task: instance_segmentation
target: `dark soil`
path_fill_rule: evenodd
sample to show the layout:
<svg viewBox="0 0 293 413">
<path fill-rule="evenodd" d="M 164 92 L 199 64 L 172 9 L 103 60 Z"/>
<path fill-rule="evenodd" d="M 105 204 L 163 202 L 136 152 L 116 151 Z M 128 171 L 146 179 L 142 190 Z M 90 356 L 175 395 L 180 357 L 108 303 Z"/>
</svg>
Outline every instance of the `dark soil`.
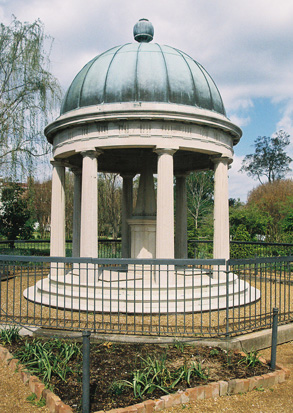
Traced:
<svg viewBox="0 0 293 413">
<path fill-rule="evenodd" d="M 254 366 L 247 366 L 247 363 L 239 363 L 244 357 L 234 352 L 226 352 L 219 348 L 203 347 L 195 347 L 191 345 L 181 345 L 177 343 L 167 346 L 148 344 L 120 344 L 108 342 L 97 344 L 91 343 L 90 354 L 90 380 L 91 412 L 102 410 L 108 410 L 120 407 L 124 407 L 138 403 L 143 400 L 158 398 L 166 393 L 156 390 L 150 394 L 146 394 L 141 398 L 135 398 L 132 389 L 128 387 L 121 388 L 114 384 L 122 380 L 133 381 L 133 372 L 142 368 L 142 358 L 146 359 L 148 357 L 159 359 L 166 356 L 166 366 L 171 373 L 183 365 L 190 366 L 192 362 L 200 363 L 204 373 L 208 376 L 207 380 L 197 377 L 193 377 L 188 385 L 186 381 L 181 381 L 173 388 L 172 392 L 220 380 L 227 380 L 237 378 L 244 378 L 268 373 L 269 367 L 258 363 Z M 71 362 L 73 372 L 65 383 L 56 377 L 53 377 L 50 383 L 53 387 L 53 391 L 67 404 L 77 411 L 81 411 L 82 377 L 82 359 L 77 359 Z M 21 344 L 17 343 L 11 346 L 6 346 L 12 354 Z"/>
</svg>

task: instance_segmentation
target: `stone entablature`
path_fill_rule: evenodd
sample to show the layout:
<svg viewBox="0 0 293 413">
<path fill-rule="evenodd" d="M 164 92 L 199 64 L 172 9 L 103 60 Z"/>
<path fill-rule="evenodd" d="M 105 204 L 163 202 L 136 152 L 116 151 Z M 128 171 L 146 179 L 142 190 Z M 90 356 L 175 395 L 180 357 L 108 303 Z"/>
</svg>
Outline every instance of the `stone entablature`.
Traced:
<svg viewBox="0 0 293 413">
<path fill-rule="evenodd" d="M 154 103 L 156 104 L 143 103 L 139 106 L 135 103 L 101 105 L 97 107 L 88 107 L 70 112 L 60 117 L 53 123 L 47 127 L 45 132 L 48 138 L 53 144 L 54 157 L 64 157 L 71 153 L 76 153 L 89 147 L 106 148 L 121 147 L 168 147 L 167 141 L 172 138 L 172 146 L 180 149 L 213 154 L 220 154 L 233 158 L 233 145 L 237 143 L 241 136 L 241 130 L 222 115 L 210 111 L 179 105 Z"/>
</svg>

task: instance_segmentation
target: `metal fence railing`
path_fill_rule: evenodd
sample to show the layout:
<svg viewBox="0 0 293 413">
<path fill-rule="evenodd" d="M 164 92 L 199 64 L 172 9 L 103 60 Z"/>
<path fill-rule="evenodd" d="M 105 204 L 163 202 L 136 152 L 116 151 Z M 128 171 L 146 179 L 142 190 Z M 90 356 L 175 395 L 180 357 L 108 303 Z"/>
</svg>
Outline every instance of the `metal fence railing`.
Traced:
<svg viewBox="0 0 293 413">
<path fill-rule="evenodd" d="M 0 240 L 0 254 L 22 255 L 39 256 L 50 256 L 50 240 L 48 239 L 46 240 Z M 100 258 L 121 258 L 121 240 L 98 239 L 98 254 Z M 72 240 L 66 240 L 66 256 L 68 257 L 72 256 Z"/>
<path fill-rule="evenodd" d="M 257 330 L 272 327 L 273 308 L 279 308 L 278 320 L 278 324 L 285 324 L 293 321 L 293 276 L 292 272 L 293 266 L 293 256 L 287 257 L 276 257 L 252 259 L 234 259 L 228 261 L 229 272 L 235 274 L 238 278 L 239 282 L 245 282 L 250 285 L 250 289 L 254 287 L 260 291 L 260 299 L 248 305 L 246 303 L 241 307 L 232 306 L 227 312 L 227 323 L 229 327 L 229 334 L 245 332 L 250 330 Z"/>
<path fill-rule="evenodd" d="M 238 241 L 230 241 L 230 255 L 233 259 L 269 257 L 288 256 L 293 254 L 293 244 L 289 243 L 278 243 L 260 242 Z M 191 258 L 203 258 L 205 259 L 212 258 L 213 254 L 213 241 L 207 240 L 188 240 L 188 256 Z"/>
<path fill-rule="evenodd" d="M 283 257 L 237 260 L 178 260 L 84 259 L 12 256 L 0 256 L 0 323 L 4 324 L 19 323 L 26 326 L 34 326 L 55 329 L 81 331 L 86 329 L 96 333 L 180 337 L 225 337 L 270 327 L 272 323 L 272 309 L 276 306 L 279 310 L 279 325 L 293 321 L 293 281 L 292 277 L 293 257 Z"/>
<path fill-rule="evenodd" d="M 233 259 L 270 257 L 285 256 L 293 255 L 293 244 L 287 243 L 273 243 L 259 242 L 237 241 L 230 241 L 230 255 Z M 25 255 L 30 255 L 49 256 L 50 250 L 50 240 L 0 240 L 0 254 Z M 209 259 L 213 258 L 213 241 L 205 240 L 188 240 L 188 258 Z M 98 254 L 99 258 L 121 258 L 121 239 L 98 239 Z M 66 240 L 66 257 L 72 256 L 72 240 Z"/>
</svg>

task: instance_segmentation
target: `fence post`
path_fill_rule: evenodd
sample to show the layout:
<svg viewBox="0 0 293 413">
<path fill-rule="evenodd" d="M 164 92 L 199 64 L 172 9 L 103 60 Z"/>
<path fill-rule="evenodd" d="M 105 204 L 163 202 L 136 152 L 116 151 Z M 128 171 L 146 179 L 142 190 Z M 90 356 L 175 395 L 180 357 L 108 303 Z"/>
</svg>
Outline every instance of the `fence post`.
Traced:
<svg viewBox="0 0 293 413">
<path fill-rule="evenodd" d="M 270 365 L 272 370 L 275 370 L 276 364 L 276 355 L 277 341 L 277 337 L 278 317 L 278 308 L 273 308 L 273 316 L 272 335 L 271 354 L 271 361 Z"/>
<path fill-rule="evenodd" d="M 257 276 L 258 270 L 257 262 L 255 262 L 254 267 L 254 275 Z M 256 253 L 254 258 L 257 259 L 257 255 Z"/>
<path fill-rule="evenodd" d="M 229 261 L 226 261 L 226 337 L 228 337 L 230 333 L 229 332 L 229 271 L 230 273 L 229 266 Z"/>
<path fill-rule="evenodd" d="M 90 338 L 91 332 L 89 331 L 84 331 L 82 332 L 83 340 L 83 365 L 82 369 L 83 373 L 82 378 L 82 413 L 89 413 L 90 411 Z"/>
</svg>

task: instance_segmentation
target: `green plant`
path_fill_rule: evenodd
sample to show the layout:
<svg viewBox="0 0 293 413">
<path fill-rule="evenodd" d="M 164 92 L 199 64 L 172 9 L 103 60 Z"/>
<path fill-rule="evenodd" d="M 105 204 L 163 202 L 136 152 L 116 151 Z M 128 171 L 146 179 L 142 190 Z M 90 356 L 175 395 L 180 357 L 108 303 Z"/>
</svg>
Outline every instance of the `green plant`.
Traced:
<svg viewBox="0 0 293 413">
<path fill-rule="evenodd" d="M 258 387 L 254 390 L 258 391 L 263 392 L 265 389 L 261 386 Z"/>
<path fill-rule="evenodd" d="M 33 393 L 25 399 L 28 401 L 33 405 L 37 407 L 44 407 L 46 404 L 46 400 L 42 397 L 38 400 L 37 401 L 37 397 L 35 393 Z"/>
<path fill-rule="evenodd" d="M 128 387 L 127 383 L 123 381 L 114 381 L 111 385 L 109 389 L 109 392 L 114 395 L 120 395 L 124 392 L 126 387 Z"/>
<path fill-rule="evenodd" d="M 248 367 L 254 367 L 258 364 L 262 364 L 262 363 L 259 359 L 259 357 L 258 350 L 253 350 L 249 352 L 245 352 L 245 356 L 237 363 L 240 364 L 245 364 L 247 368 Z"/>
<path fill-rule="evenodd" d="M 232 364 L 232 352 L 230 350 L 226 351 L 224 349 L 224 351 L 226 354 L 226 362 L 228 367 L 230 367 Z"/>
<path fill-rule="evenodd" d="M 136 397 L 142 398 L 144 394 L 151 394 L 158 389 L 167 394 L 175 388 L 177 384 L 184 380 L 190 386 L 192 377 L 196 376 L 207 382 L 208 374 L 202 367 L 200 363 L 193 363 L 189 367 L 185 364 L 177 369 L 173 370 L 169 369 L 166 364 L 166 353 L 160 359 L 152 358 L 150 356 L 145 359 L 141 357 L 141 369 L 136 370 L 133 374 L 132 382 L 125 380 L 122 381 L 125 385 L 133 389 L 134 395 Z"/>
<path fill-rule="evenodd" d="M 15 326 L 11 326 L 0 330 L 0 342 L 4 345 L 8 344 L 10 345 L 21 340 L 21 337 L 19 333 L 20 329 L 19 327 Z"/>
<path fill-rule="evenodd" d="M 142 398 L 143 394 L 151 394 L 154 390 L 159 389 L 168 395 L 168 388 L 170 387 L 170 383 L 171 376 L 170 372 L 166 367 L 165 363 L 166 359 L 166 355 L 163 355 L 160 360 L 149 357 L 145 359 L 141 358 L 142 368 L 137 370 L 133 372 L 132 382 L 125 380 L 122 381 L 125 385 L 133 389 L 134 395 L 136 397 Z"/>
<path fill-rule="evenodd" d="M 206 369 L 204 368 L 203 370 L 201 363 L 197 363 L 197 366 L 194 362 L 191 367 L 192 371 L 192 374 L 194 374 L 201 379 L 207 381 L 209 376 L 209 373 L 208 368 L 206 372 Z"/>
<path fill-rule="evenodd" d="M 218 355 L 219 354 L 219 350 L 215 348 L 210 350 L 210 354 L 211 356 Z"/>
<path fill-rule="evenodd" d="M 34 221 L 28 206 L 28 199 L 26 196 L 25 190 L 17 183 L 11 182 L 7 182 L 5 186 L 3 186 L 1 197 L 1 204 L 0 221 L 1 233 L 6 236 L 8 240 L 16 240 L 19 235 L 23 239 L 30 239 L 32 236 Z M 14 248 L 14 243 L 12 242 L 10 247 Z"/>
<path fill-rule="evenodd" d="M 165 382 L 164 378 L 162 374 L 159 375 L 158 372 L 154 374 L 151 374 L 151 371 L 143 371 L 137 370 L 133 376 L 133 388 L 135 397 L 142 397 L 144 393 L 151 394 L 157 389 L 161 389 L 164 393 L 168 394 L 167 386 L 161 385 L 158 383 Z"/>
<path fill-rule="evenodd" d="M 173 347 L 180 351 L 182 353 L 184 352 L 185 344 L 185 343 L 176 339 L 173 342 Z"/>
<path fill-rule="evenodd" d="M 52 376 L 58 376 L 62 381 L 66 381 L 68 375 L 73 372 L 68 362 L 73 358 L 79 357 L 81 353 L 79 344 L 73 343 L 69 343 L 63 340 L 57 338 L 44 342 L 35 338 L 32 342 L 26 341 L 24 344 L 15 354 L 15 358 L 18 358 L 23 365 L 27 368 L 30 373 L 40 375 L 45 383 L 49 383 Z"/>
<path fill-rule="evenodd" d="M 177 372 L 177 377 L 175 381 L 173 382 L 172 387 L 175 387 L 181 380 L 185 380 L 190 387 L 192 377 L 196 376 L 205 381 L 207 381 L 209 373 L 209 372 L 206 373 L 205 369 L 202 368 L 201 363 L 196 364 L 192 363 L 190 367 L 189 367 L 185 364 L 178 369 Z"/>
</svg>

